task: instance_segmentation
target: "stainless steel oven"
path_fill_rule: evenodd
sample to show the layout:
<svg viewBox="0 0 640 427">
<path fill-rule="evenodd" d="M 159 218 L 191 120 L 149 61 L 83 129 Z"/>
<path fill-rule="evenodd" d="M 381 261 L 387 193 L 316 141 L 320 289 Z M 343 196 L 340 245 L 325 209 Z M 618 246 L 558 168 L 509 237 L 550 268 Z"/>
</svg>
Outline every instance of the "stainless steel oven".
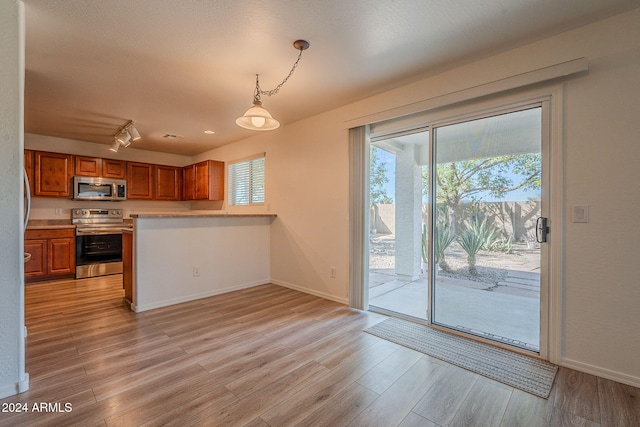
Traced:
<svg viewBox="0 0 640 427">
<path fill-rule="evenodd" d="M 122 231 L 125 226 L 123 219 L 122 209 L 73 209 L 72 214 L 72 221 L 76 226 L 76 279 L 122 273 Z"/>
</svg>

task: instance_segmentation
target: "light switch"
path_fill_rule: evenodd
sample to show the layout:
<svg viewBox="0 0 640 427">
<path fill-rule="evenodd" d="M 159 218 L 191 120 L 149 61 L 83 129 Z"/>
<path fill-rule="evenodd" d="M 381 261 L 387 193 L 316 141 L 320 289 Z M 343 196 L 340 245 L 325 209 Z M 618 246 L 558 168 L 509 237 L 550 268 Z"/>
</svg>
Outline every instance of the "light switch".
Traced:
<svg viewBox="0 0 640 427">
<path fill-rule="evenodd" d="M 575 223 L 588 223 L 589 221 L 589 206 L 573 206 L 573 215 L 572 222 Z"/>
</svg>

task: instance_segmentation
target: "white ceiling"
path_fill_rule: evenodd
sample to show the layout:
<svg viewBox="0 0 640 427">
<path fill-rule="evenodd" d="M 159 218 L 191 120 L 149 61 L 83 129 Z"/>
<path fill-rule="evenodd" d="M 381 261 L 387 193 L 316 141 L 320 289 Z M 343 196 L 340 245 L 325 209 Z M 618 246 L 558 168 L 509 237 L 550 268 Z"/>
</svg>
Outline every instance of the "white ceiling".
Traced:
<svg viewBox="0 0 640 427">
<path fill-rule="evenodd" d="M 294 74 L 275 97 L 263 97 L 263 105 L 284 125 L 469 62 L 640 6 L 637 0 L 237 0 L 26 0 L 26 69 L 25 132 L 109 144 L 118 128 L 132 118 L 144 139 L 135 143 L 136 148 L 187 155 L 193 155 L 250 136 L 252 132 L 235 126 L 235 119 L 251 106 L 257 72 L 263 90 L 273 89 L 287 75 L 299 52 L 291 45 L 298 38 L 311 42 Z M 162 137 L 167 133 L 184 137 L 171 140 Z M 215 130 L 215 136 L 205 135 L 203 130 Z"/>
</svg>

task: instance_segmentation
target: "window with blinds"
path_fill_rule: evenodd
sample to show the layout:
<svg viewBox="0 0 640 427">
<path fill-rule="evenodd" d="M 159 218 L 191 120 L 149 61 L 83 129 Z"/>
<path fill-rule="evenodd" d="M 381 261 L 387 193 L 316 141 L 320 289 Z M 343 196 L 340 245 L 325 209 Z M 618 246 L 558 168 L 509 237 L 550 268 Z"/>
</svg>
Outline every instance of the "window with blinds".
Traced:
<svg viewBox="0 0 640 427">
<path fill-rule="evenodd" d="M 259 155 L 261 156 L 228 164 L 228 170 L 229 192 L 229 205 L 245 205 L 260 204 L 264 203 L 265 194 L 264 187 L 264 155 Z"/>
</svg>

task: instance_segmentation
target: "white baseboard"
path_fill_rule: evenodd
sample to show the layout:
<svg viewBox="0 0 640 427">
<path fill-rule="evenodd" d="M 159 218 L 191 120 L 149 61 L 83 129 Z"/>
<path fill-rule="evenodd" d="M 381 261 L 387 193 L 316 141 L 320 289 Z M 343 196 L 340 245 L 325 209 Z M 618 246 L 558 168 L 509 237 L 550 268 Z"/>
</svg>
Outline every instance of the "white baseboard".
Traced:
<svg viewBox="0 0 640 427">
<path fill-rule="evenodd" d="M 153 309 L 196 300 L 205 298 L 230 292 L 262 285 L 270 283 L 270 280 L 262 280 L 256 282 L 248 283 L 226 287 L 227 288 L 218 289 L 203 293 L 183 296 L 182 297 L 155 302 L 151 304 L 141 305 L 132 305 L 131 307 L 134 312 L 142 312 Z"/>
<path fill-rule="evenodd" d="M 341 298 L 322 292 L 320 292 L 306 288 L 286 282 L 278 280 L 271 279 L 271 283 L 305 293 L 336 302 L 347 305 L 349 304 L 348 298 Z"/>
<path fill-rule="evenodd" d="M 588 364 L 571 359 L 563 358 L 562 361 L 561 366 L 577 370 L 578 371 L 597 376 L 621 383 L 640 388 L 640 378 L 604 368 Z"/>
<path fill-rule="evenodd" d="M 29 389 L 29 374 L 25 373 L 21 381 L 17 383 L 13 383 L 4 385 L 0 385 L 0 399 L 22 393 Z"/>
</svg>

